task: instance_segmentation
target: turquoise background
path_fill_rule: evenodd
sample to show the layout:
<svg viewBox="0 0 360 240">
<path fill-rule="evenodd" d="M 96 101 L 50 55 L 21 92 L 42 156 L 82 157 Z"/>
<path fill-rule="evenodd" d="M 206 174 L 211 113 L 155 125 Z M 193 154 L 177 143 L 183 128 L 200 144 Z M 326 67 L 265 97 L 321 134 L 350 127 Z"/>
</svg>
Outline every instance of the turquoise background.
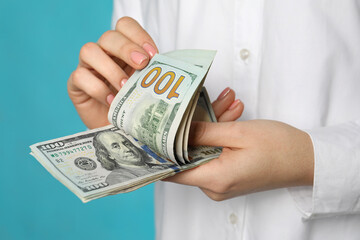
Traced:
<svg viewBox="0 0 360 240">
<path fill-rule="evenodd" d="M 88 239 L 154 239 L 153 194 L 153 186 L 149 186 L 131 193 L 107 197 L 84 204 L 72 193 L 52 176 L 30 155 L 28 146 L 37 142 L 52 139 L 85 130 L 85 126 L 81 122 L 67 95 L 67 79 L 78 63 L 78 56 L 81 46 L 90 41 L 96 42 L 103 32 L 110 29 L 112 6 L 112 1 L 78 0 L 53 1 L 49 0 L 22 1 L 0 0 L 0 162 L 0 239 Z"/>
</svg>

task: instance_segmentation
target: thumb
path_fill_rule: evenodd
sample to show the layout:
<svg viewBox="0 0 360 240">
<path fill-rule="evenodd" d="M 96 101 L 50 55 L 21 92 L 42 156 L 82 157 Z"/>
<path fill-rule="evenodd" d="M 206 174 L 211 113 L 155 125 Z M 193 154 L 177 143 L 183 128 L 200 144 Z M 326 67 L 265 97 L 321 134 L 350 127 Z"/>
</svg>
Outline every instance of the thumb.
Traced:
<svg viewBox="0 0 360 240">
<path fill-rule="evenodd" d="M 237 147 L 240 134 L 238 131 L 240 122 L 219 122 L 215 123 L 209 122 L 192 122 L 189 135 L 189 144 L 192 145 L 216 146 L 225 147 Z"/>
</svg>

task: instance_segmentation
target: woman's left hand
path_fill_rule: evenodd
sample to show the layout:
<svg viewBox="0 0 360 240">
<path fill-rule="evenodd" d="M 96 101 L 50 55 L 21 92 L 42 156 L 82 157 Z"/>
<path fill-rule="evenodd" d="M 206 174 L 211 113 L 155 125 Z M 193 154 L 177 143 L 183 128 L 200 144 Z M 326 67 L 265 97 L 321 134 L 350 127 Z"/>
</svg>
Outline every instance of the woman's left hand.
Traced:
<svg viewBox="0 0 360 240">
<path fill-rule="evenodd" d="M 215 101 L 213 105 L 217 116 L 220 121 L 228 121 L 219 123 L 197 122 L 193 123 L 190 138 L 190 144 L 195 145 L 222 146 L 223 151 L 219 158 L 193 169 L 180 173 L 164 180 L 176 183 L 200 187 L 207 196 L 214 200 L 219 201 L 227 199 L 252 192 L 263 191 L 278 188 L 313 184 L 314 166 L 314 156 L 312 142 L 308 134 L 294 127 L 277 121 L 263 120 L 257 120 L 237 122 L 232 122 L 241 115 L 244 105 L 240 102 L 236 103 L 229 93 L 234 94 L 231 90 L 223 99 L 227 98 L 230 103 L 228 107 L 224 104 Z M 232 112 L 229 106 L 233 104 L 236 105 Z"/>
</svg>

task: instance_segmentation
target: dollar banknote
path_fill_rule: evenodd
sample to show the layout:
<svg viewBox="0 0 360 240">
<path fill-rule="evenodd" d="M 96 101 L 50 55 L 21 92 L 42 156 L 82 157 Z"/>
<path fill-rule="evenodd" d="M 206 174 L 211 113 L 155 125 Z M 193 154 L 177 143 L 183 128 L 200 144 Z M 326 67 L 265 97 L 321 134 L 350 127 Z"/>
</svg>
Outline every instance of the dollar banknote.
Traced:
<svg viewBox="0 0 360 240">
<path fill-rule="evenodd" d="M 215 55 L 215 51 L 199 50 L 180 50 L 161 55 L 157 53 L 143 70 L 135 72 L 116 96 L 110 107 L 108 118 L 111 125 L 31 145 L 31 153 L 52 175 L 62 183 L 84 202 L 110 195 L 131 191 L 148 184 L 165 178 L 180 172 L 197 166 L 218 157 L 221 152 L 221 147 L 197 146 L 188 146 L 188 139 L 191 121 L 216 121 L 206 89 L 202 87 L 207 73 Z"/>
</svg>

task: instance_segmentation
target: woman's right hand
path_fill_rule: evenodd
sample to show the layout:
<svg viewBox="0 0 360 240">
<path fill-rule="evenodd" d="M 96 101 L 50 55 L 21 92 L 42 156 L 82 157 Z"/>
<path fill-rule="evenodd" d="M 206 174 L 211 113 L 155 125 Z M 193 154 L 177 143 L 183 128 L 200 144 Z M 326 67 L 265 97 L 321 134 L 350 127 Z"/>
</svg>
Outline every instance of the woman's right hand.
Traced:
<svg viewBox="0 0 360 240">
<path fill-rule="evenodd" d="M 68 81 L 68 93 L 79 115 L 86 126 L 91 129 L 107 125 L 109 124 L 107 117 L 110 104 L 114 97 L 134 71 L 145 67 L 149 61 L 158 51 L 154 42 L 147 32 L 133 19 L 127 17 L 120 18 L 116 25 L 116 29 L 105 32 L 99 39 L 97 43 L 90 42 L 85 44 L 80 50 L 79 59 L 79 63 L 76 70 L 72 73 Z"/>
</svg>

